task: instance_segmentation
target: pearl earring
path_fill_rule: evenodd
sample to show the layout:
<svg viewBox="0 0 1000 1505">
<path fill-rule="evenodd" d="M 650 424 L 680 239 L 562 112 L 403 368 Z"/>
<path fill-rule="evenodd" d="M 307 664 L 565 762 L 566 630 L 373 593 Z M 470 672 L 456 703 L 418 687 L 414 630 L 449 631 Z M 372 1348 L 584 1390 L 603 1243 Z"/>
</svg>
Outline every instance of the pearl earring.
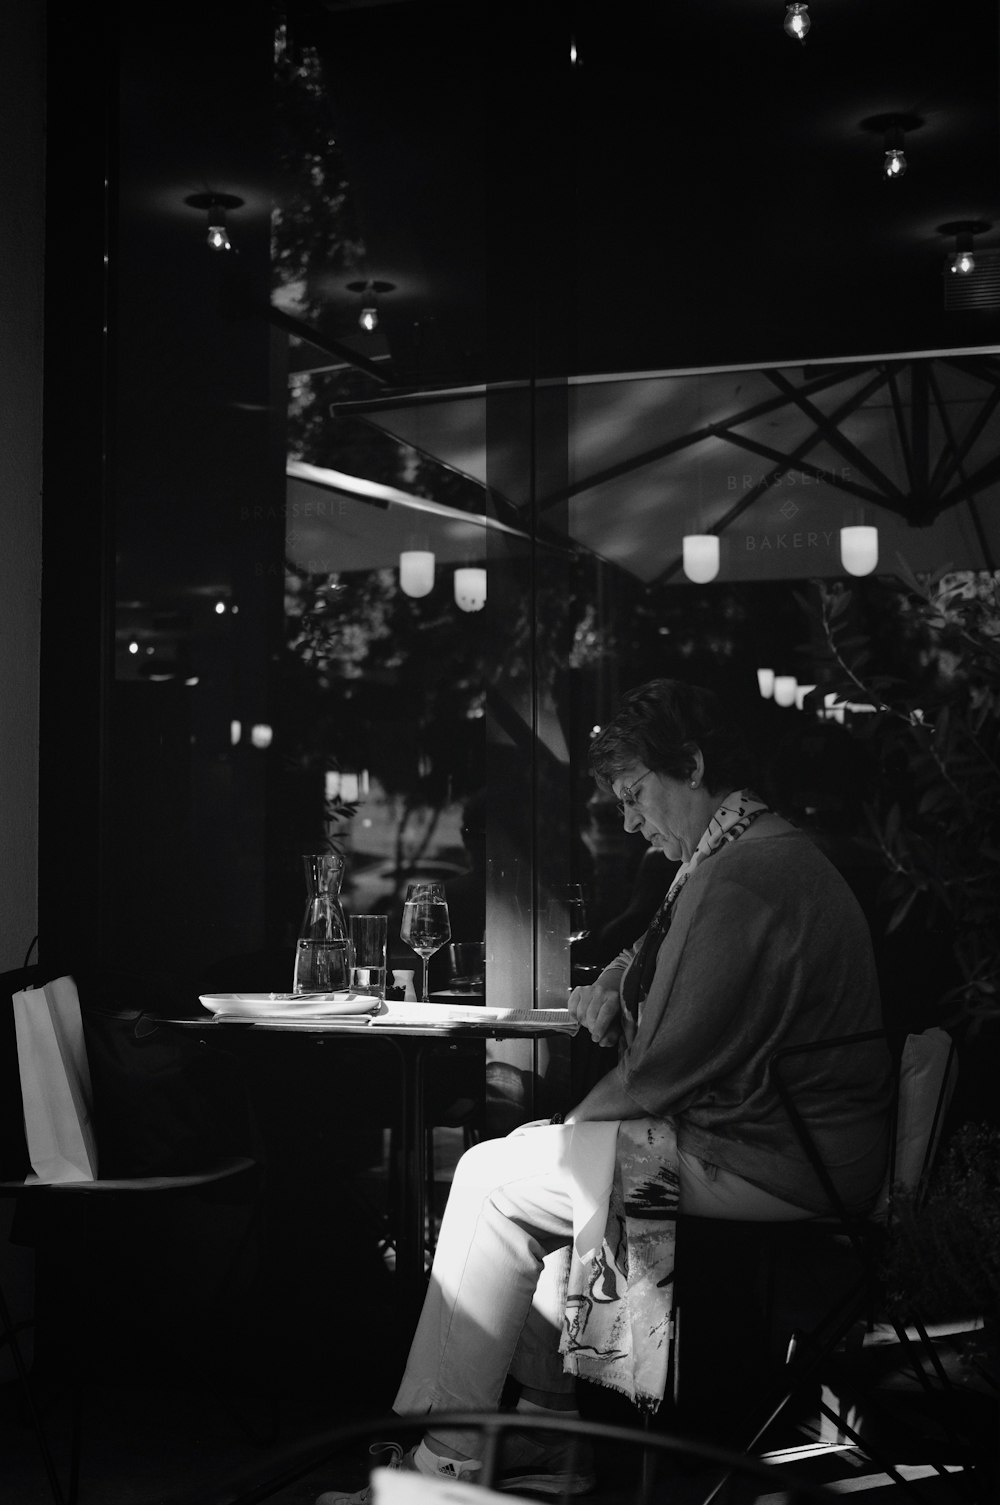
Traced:
<svg viewBox="0 0 1000 1505">
<path fill-rule="evenodd" d="M 693 790 L 698 787 L 698 782 L 695 778 L 690 781 L 690 786 Z"/>
</svg>

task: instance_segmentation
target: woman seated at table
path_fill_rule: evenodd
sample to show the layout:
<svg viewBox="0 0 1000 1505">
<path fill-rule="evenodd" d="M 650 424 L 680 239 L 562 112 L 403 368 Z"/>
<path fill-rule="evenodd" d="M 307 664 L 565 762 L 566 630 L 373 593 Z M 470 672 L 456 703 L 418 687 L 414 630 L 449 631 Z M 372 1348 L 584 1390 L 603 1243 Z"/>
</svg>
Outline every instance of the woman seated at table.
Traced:
<svg viewBox="0 0 1000 1505">
<path fill-rule="evenodd" d="M 753 794 L 742 739 L 713 692 L 662 678 L 632 690 L 589 748 L 592 772 L 618 801 L 625 827 L 681 865 L 645 936 L 568 999 L 570 1010 L 598 1043 L 615 1052 L 614 1065 L 560 1121 L 531 1124 L 470 1149 L 457 1167 L 435 1253 L 430 1283 L 394 1408 L 397 1413 L 497 1410 L 507 1379 L 517 1382 L 520 1410 L 574 1413 L 576 1375 L 599 1376 L 601 1362 L 620 1362 L 607 1349 L 607 1329 L 587 1330 L 600 1280 L 606 1292 L 631 1197 L 642 1219 L 679 1213 L 742 1220 L 806 1220 L 829 1207 L 768 1078 L 768 1061 L 777 1047 L 877 1028 L 882 1021 L 868 924 L 845 882 L 814 844 Z M 870 1207 L 884 1174 L 888 1137 L 888 1055 L 880 1045 L 814 1054 L 789 1080 L 841 1198 L 853 1210 Z M 528 1428 L 505 1444 L 500 1489 L 583 1493 L 595 1483 L 587 1464 L 569 1468 L 565 1438 Z M 469 1434 L 435 1427 L 431 1414 L 422 1442 L 394 1465 L 451 1478 L 476 1477 Z M 566 1271 L 571 1251 L 577 1257 L 567 1304 Z M 646 1355 L 631 1355 L 630 1381 L 641 1371 Z M 323 1494 L 318 1505 L 354 1498 L 335 1491 Z"/>
</svg>

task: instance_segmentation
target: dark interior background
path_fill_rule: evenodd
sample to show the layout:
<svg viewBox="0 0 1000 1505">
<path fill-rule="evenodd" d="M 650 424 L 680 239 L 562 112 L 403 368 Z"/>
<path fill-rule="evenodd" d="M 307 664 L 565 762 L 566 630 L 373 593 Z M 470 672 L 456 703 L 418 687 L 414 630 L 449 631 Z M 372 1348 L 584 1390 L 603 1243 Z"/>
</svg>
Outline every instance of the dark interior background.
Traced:
<svg viewBox="0 0 1000 1505">
<path fill-rule="evenodd" d="M 278 757 L 230 745 L 229 722 L 276 721 L 282 639 L 285 411 L 288 372 L 336 366 L 354 397 L 447 385 L 921 351 L 995 349 L 1000 301 L 983 281 L 977 307 L 946 308 L 943 258 L 955 240 L 941 226 L 977 221 L 984 253 L 999 243 L 998 13 L 988 0 L 945 11 L 923 0 L 846 0 L 810 7 L 814 24 L 804 47 L 785 36 L 773 0 L 691 0 L 667 8 L 292 1 L 139 7 L 108 2 L 80 15 L 75 7 L 50 7 L 45 554 L 41 840 L 41 947 L 139 955 L 149 946 L 189 992 L 209 959 L 278 942 L 300 897 L 290 865 L 307 811 L 290 804 Z M 316 163 L 346 184 L 344 207 L 301 236 L 299 305 L 275 307 L 270 216 L 302 217 L 302 186 Z M 291 61 L 319 60 L 319 98 L 300 148 L 275 78 L 275 32 Z M 133 611 L 178 671 L 170 685 L 118 673 Z M 186 199 L 219 190 L 243 200 L 229 218 L 237 254 L 221 263 L 204 249 L 203 220 Z M 908 117 L 906 177 L 883 182 L 884 117 Z M 357 279 L 386 282 L 378 334 L 369 342 L 357 329 Z M 609 702 L 621 682 L 613 674 L 571 692 L 578 729 Z M 783 631 L 788 594 L 762 587 L 751 632 Z M 694 661 L 712 672 L 711 640 L 704 635 Z"/>
</svg>

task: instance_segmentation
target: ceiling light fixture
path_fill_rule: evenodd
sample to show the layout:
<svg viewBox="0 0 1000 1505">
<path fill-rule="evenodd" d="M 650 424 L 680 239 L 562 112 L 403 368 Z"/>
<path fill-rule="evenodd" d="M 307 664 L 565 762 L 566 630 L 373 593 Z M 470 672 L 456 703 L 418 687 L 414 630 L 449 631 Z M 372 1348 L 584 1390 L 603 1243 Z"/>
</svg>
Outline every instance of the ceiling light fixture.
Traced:
<svg viewBox="0 0 1000 1505">
<path fill-rule="evenodd" d="M 860 122 L 862 130 L 882 135 L 883 151 L 881 169 L 884 180 L 891 182 L 905 175 L 908 166 L 905 148 L 905 137 L 925 124 L 923 118 L 913 114 L 893 112 L 871 116 Z"/>
<path fill-rule="evenodd" d="M 694 583 L 708 583 L 718 575 L 720 564 L 720 542 L 718 536 L 711 534 L 692 534 L 683 536 L 683 546 L 682 564 L 685 575 Z"/>
<path fill-rule="evenodd" d="M 359 317 L 359 325 L 365 332 L 372 333 L 378 325 L 378 311 L 376 295 L 373 292 L 362 294 L 362 305 Z"/>
<path fill-rule="evenodd" d="M 786 13 L 783 24 L 783 28 L 786 34 L 804 44 L 812 23 L 808 13 L 808 4 L 795 2 L 786 5 Z"/>
<path fill-rule="evenodd" d="M 380 321 L 379 296 L 394 290 L 395 284 L 386 281 L 370 279 L 364 282 L 356 281 L 347 284 L 347 290 L 360 295 L 360 308 L 358 318 L 358 325 L 366 333 L 373 333 L 378 326 Z"/>
<path fill-rule="evenodd" d="M 399 555 L 399 575 L 400 587 L 404 594 L 412 598 L 422 598 L 433 590 L 435 574 L 435 554 L 428 550 L 406 550 Z"/>
<path fill-rule="evenodd" d="M 454 578 L 454 598 L 460 609 L 466 612 L 473 612 L 481 610 L 485 604 L 487 596 L 487 571 L 481 567 L 456 568 Z"/>
<path fill-rule="evenodd" d="M 966 238 L 965 244 L 962 237 L 956 237 L 956 249 L 951 258 L 950 265 L 951 272 L 962 275 L 970 275 L 975 269 L 975 261 L 972 248 L 972 236 Z"/>
<path fill-rule="evenodd" d="M 950 222 L 938 227 L 940 233 L 954 236 L 954 250 L 945 257 L 945 270 L 950 274 L 968 276 L 975 270 L 976 264 L 973 246 L 973 237 L 990 229 L 990 223 L 982 220 Z"/>
<path fill-rule="evenodd" d="M 840 530 L 840 549 L 842 565 L 846 572 L 854 576 L 861 577 L 873 573 L 878 563 L 878 529 L 871 525 L 844 526 Z"/>
<path fill-rule="evenodd" d="M 907 162 L 904 149 L 902 132 L 897 130 L 886 134 L 882 171 L 886 180 L 893 181 L 903 176 L 907 169 Z"/>
<path fill-rule="evenodd" d="M 207 243 L 213 251 L 229 251 L 233 249 L 227 226 L 227 217 L 228 213 L 241 207 L 245 201 L 236 195 L 221 193 L 206 192 L 188 196 L 184 201 L 191 207 L 205 212 L 207 220 Z"/>
</svg>

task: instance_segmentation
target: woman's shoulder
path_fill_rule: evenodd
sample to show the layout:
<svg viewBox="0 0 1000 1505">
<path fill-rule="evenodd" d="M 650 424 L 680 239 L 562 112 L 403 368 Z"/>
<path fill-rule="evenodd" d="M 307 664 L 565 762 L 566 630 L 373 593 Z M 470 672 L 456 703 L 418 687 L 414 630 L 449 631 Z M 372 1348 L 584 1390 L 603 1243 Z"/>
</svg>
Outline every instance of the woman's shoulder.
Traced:
<svg viewBox="0 0 1000 1505">
<path fill-rule="evenodd" d="M 804 833 L 778 812 L 768 809 L 760 814 L 737 841 L 727 844 L 734 850 L 744 838 L 758 840 L 770 838 L 803 837 Z"/>
<path fill-rule="evenodd" d="M 724 845 L 716 855 L 717 860 L 703 864 L 705 878 L 742 880 L 748 873 L 765 871 L 777 881 L 791 884 L 800 883 L 805 873 L 812 879 L 829 873 L 832 878 L 837 876 L 836 869 L 809 834 L 776 813 L 770 811 L 759 816 L 739 838 Z"/>
</svg>

